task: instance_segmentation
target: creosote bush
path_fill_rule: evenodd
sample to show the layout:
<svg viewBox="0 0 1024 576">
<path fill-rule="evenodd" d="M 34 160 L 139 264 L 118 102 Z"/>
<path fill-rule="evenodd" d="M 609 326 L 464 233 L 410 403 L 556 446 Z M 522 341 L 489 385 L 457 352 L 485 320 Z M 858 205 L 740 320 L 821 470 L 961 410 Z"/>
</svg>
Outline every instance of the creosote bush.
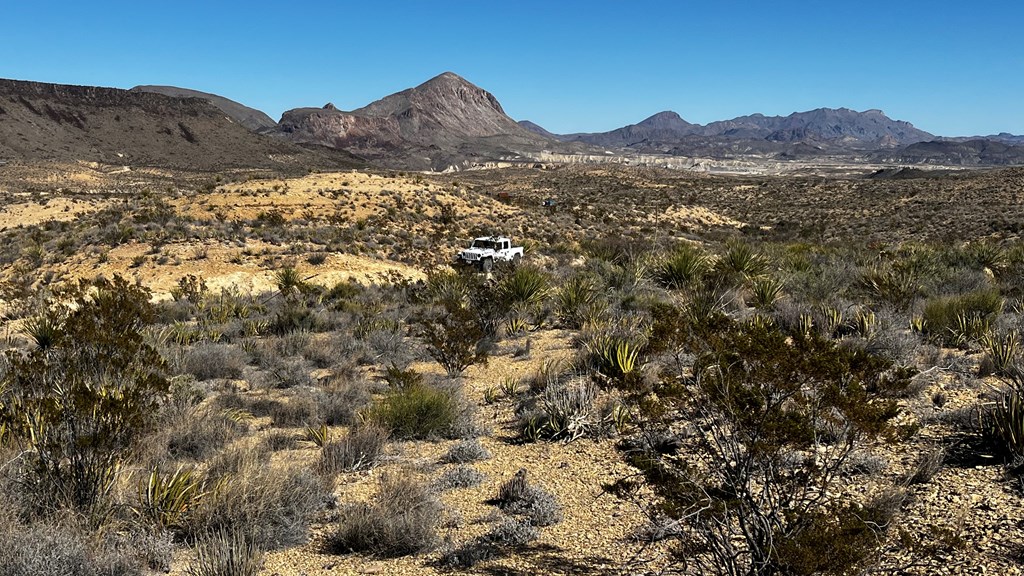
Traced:
<svg viewBox="0 0 1024 576">
<path fill-rule="evenodd" d="M 13 441 L 27 450 L 23 479 L 43 510 L 66 506 L 86 510 L 102 505 L 112 487 L 117 470 L 140 435 L 150 427 L 160 402 L 170 392 L 162 357 L 144 339 L 143 328 L 155 318 L 147 291 L 118 276 L 111 280 L 82 281 L 58 292 L 39 320 L 50 328 L 36 334 L 34 347 L 25 355 L 13 350 L 7 353 L 8 368 L 0 384 L 0 427 L 5 428 Z"/>
<path fill-rule="evenodd" d="M 667 340 L 660 344 L 698 357 L 692 368 L 664 372 L 656 393 L 662 405 L 648 403 L 640 413 L 651 426 L 676 413 L 697 428 L 678 458 L 668 458 L 653 450 L 632 452 L 630 458 L 663 501 L 659 511 L 673 519 L 687 519 L 677 539 L 688 563 L 708 573 L 737 575 L 806 574 L 845 574 L 869 561 L 880 540 L 878 532 L 889 526 L 886 513 L 839 498 L 827 497 L 848 456 L 866 439 L 894 439 L 896 431 L 890 422 L 898 413 L 894 398 L 908 386 L 911 372 L 855 347 L 842 347 L 813 333 L 785 334 L 770 323 L 720 321 L 715 325 L 685 324 L 684 315 L 662 314 L 654 332 Z M 617 493 L 628 494 L 628 481 L 608 487 Z"/>
<path fill-rule="evenodd" d="M 374 405 L 367 410 L 366 419 L 390 431 L 395 438 L 404 439 L 453 438 L 465 433 L 471 428 L 470 406 L 464 401 L 459 385 L 452 381 L 445 384 L 430 384 L 418 382 L 402 386 L 394 386 Z"/>
</svg>

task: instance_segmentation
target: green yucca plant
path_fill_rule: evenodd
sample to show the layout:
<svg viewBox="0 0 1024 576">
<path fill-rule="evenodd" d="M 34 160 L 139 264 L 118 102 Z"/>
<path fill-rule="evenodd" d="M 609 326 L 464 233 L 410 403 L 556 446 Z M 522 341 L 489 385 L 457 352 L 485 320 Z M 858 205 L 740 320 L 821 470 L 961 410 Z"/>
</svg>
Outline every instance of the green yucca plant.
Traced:
<svg viewBox="0 0 1024 576">
<path fill-rule="evenodd" d="M 273 278 L 279 292 L 286 296 L 290 295 L 296 292 L 301 292 L 306 290 L 307 286 L 306 282 L 295 268 L 289 267 L 284 267 L 274 273 Z"/>
<path fill-rule="evenodd" d="M 799 332 L 805 336 L 810 335 L 814 327 L 813 319 L 811 315 L 806 313 L 801 313 L 798 320 Z"/>
<path fill-rule="evenodd" d="M 684 244 L 654 267 L 654 280 L 667 289 L 681 289 L 694 286 L 711 271 L 713 264 L 711 257 L 704 251 L 696 247 Z"/>
<path fill-rule="evenodd" d="M 749 278 L 751 294 L 751 304 L 758 309 L 767 309 L 772 307 L 781 297 L 784 286 L 784 282 L 780 279 L 772 276 L 764 275 Z"/>
<path fill-rule="evenodd" d="M 599 371 L 610 378 L 625 378 L 637 372 L 640 352 L 640 346 L 622 338 L 607 333 L 596 338 L 589 346 L 592 354 L 596 357 Z"/>
<path fill-rule="evenodd" d="M 746 321 L 752 327 L 765 330 L 773 328 L 775 325 L 775 321 L 769 316 L 759 314 L 755 314 Z"/>
<path fill-rule="evenodd" d="M 631 410 L 626 406 L 620 403 L 616 403 L 611 409 L 609 415 L 610 420 L 617 434 L 621 435 L 625 433 L 633 419 Z"/>
<path fill-rule="evenodd" d="M 863 273 L 861 282 L 869 294 L 878 301 L 895 305 L 901 308 L 905 308 L 910 305 L 921 290 L 921 285 L 918 274 L 915 270 L 908 268 L 898 268 L 891 266 L 877 266 Z"/>
<path fill-rule="evenodd" d="M 432 302 L 461 306 L 468 302 L 471 292 L 470 282 L 465 276 L 455 271 L 445 271 L 433 272 L 428 275 L 426 283 L 426 293 Z"/>
<path fill-rule="evenodd" d="M 521 314 L 514 312 L 505 319 L 505 330 L 507 335 L 512 336 L 527 332 L 529 328 L 529 321 Z"/>
<path fill-rule="evenodd" d="M 188 565 L 185 571 L 185 576 L 257 576 L 263 566 L 263 552 L 239 531 L 226 532 L 221 531 L 206 538 L 197 545 L 194 560 Z"/>
<path fill-rule="evenodd" d="M 1018 390 L 1012 389 L 1003 394 L 991 408 L 983 413 L 981 419 L 982 433 L 1000 444 L 1016 459 L 1024 458 L 1024 395 Z"/>
<path fill-rule="evenodd" d="M 966 312 L 960 312 L 956 316 L 953 326 L 948 328 L 949 334 L 946 339 L 950 343 L 957 347 L 967 347 L 970 343 L 982 341 L 991 329 L 991 322 L 989 318 L 977 314 L 973 314 Z"/>
<path fill-rule="evenodd" d="M 569 328 L 578 328 L 582 326 L 584 317 L 584 311 L 596 302 L 598 295 L 594 281 L 588 277 L 581 275 L 569 277 L 558 292 L 556 298 L 556 307 L 559 320 Z"/>
<path fill-rule="evenodd" d="M 31 341 L 34 346 L 41 350 L 46 350 L 52 347 L 60 337 L 62 332 L 62 327 L 60 319 L 53 314 L 44 314 L 46 315 L 35 316 L 26 320 L 23 327 L 23 332 Z"/>
<path fill-rule="evenodd" d="M 520 382 L 517 378 L 509 376 L 504 378 L 501 383 L 499 388 L 503 395 L 508 398 L 513 398 L 518 395 Z"/>
<path fill-rule="evenodd" d="M 323 424 L 318 427 L 307 427 L 304 435 L 305 439 L 311 442 L 321 448 L 329 442 L 330 438 L 329 430 L 326 424 Z"/>
<path fill-rule="evenodd" d="M 823 334 L 830 338 L 835 337 L 842 327 L 845 321 L 844 315 L 842 311 L 835 307 L 827 304 L 822 304 L 819 308 L 819 314 L 821 319 L 820 328 Z"/>
<path fill-rule="evenodd" d="M 550 281 L 548 275 L 539 269 L 531 266 L 518 266 L 509 274 L 503 277 L 499 282 L 497 290 L 498 297 L 509 307 L 518 306 L 533 307 L 542 303 L 549 293 L 550 287 Z"/>
<path fill-rule="evenodd" d="M 1001 334 L 988 333 L 982 338 L 981 342 L 993 364 L 995 373 L 1001 375 L 1008 375 L 1015 367 L 1020 348 L 1020 336 L 1017 331 L 1012 330 Z"/>
<path fill-rule="evenodd" d="M 493 386 L 490 386 L 485 389 L 484 388 L 483 397 L 485 404 L 489 405 L 494 404 L 498 401 L 499 397 L 499 393 L 497 388 Z"/>
<path fill-rule="evenodd" d="M 748 277 L 760 276 L 768 269 L 769 264 L 767 259 L 756 251 L 750 244 L 740 241 L 730 241 L 727 245 L 726 250 L 718 261 L 717 267 L 725 273 Z"/>
<path fill-rule="evenodd" d="M 877 330 L 877 317 L 873 311 L 865 309 L 860 309 L 854 319 L 854 325 L 858 335 L 863 338 L 869 340 L 873 338 Z"/>
<path fill-rule="evenodd" d="M 194 469 L 179 467 L 175 472 L 169 475 L 160 474 L 159 466 L 154 466 L 144 481 L 139 484 L 140 513 L 151 520 L 162 530 L 179 526 L 182 516 L 203 497 L 203 485 L 194 475 Z"/>
</svg>

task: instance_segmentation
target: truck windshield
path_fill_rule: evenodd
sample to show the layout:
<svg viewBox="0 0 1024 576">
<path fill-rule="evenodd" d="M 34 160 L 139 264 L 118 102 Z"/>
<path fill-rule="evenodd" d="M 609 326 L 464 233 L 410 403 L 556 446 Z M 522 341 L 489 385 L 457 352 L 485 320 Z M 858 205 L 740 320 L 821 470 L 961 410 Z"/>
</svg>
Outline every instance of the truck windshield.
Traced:
<svg viewBox="0 0 1024 576">
<path fill-rule="evenodd" d="M 474 240 L 471 246 L 472 248 L 489 249 L 497 250 L 498 247 L 497 243 L 489 240 L 478 239 Z"/>
</svg>

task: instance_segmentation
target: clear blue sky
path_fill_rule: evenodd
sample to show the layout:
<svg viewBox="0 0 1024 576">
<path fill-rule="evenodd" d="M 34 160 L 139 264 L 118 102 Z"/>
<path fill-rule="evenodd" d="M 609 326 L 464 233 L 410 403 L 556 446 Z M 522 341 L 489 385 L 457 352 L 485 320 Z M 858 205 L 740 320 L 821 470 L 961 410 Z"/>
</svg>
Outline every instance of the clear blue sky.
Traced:
<svg viewBox="0 0 1024 576">
<path fill-rule="evenodd" d="M 483 1 L 361 1 L 225 2 L 213 0 L 51 1 L 0 0 L 0 77 L 62 83 L 129 87 L 139 84 L 169 84 L 217 93 L 263 110 L 276 119 L 286 109 L 332 102 L 343 110 L 355 108 L 449 70 L 492 92 L 513 118 L 532 120 L 554 132 L 603 131 L 638 121 L 661 110 L 675 110 L 689 121 L 702 123 L 757 112 L 778 116 L 819 107 L 880 108 L 892 117 L 944 136 L 1024 131 L 1024 2 L 1011 0 L 769 1 L 523 1 L 502 3 Z"/>
</svg>

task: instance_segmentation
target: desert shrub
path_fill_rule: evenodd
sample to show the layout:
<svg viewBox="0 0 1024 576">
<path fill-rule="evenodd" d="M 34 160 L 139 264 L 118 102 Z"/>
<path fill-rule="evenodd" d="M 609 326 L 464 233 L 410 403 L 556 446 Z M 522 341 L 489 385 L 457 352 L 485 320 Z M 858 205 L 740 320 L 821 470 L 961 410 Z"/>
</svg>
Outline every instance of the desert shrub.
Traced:
<svg viewBox="0 0 1024 576">
<path fill-rule="evenodd" d="M 318 412 L 323 423 L 333 426 L 340 425 L 353 425 L 357 420 L 358 414 L 370 403 L 371 399 L 368 382 L 360 379 L 332 378 L 326 382 L 315 397 L 318 404 Z"/>
<path fill-rule="evenodd" d="M 204 460 L 220 450 L 228 443 L 238 437 L 245 430 L 246 425 L 223 414 L 203 409 L 192 409 L 184 412 L 177 411 L 165 420 L 168 424 L 166 449 L 169 455 L 177 459 Z"/>
<path fill-rule="evenodd" d="M 423 338 L 427 351 L 446 371 L 449 376 L 457 376 L 474 364 L 481 363 L 485 364 L 488 356 L 485 339 L 486 334 L 479 321 L 477 313 L 465 306 L 446 303 L 443 307 L 420 315 L 416 322 L 419 336 Z"/>
<path fill-rule="evenodd" d="M 698 354 L 692 369 L 665 372 L 657 390 L 663 405 L 646 405 L 641 413 L 649 425 L 678 418 L 700 427 L 683 451 L 668 459 L 654 450 L 635 452 L 630 457 L 662 500 L 661 510 L 674 519 L 686 519 L 687 529 L 678 537 L 692 565 L 712 574 L 844 574 L 868 561 L 879 542 L 877 531 L 885 529 L 887 520 L 846 498 L 821 496 L 830 492 L 850 453 L 867 440 L 887 436 L 894 430 L 890 422 L 899 412 L 894 397 L 907 387 L 911 373 L 857 348 L 842 347 L 818 335 L 788 335 L 769 325 L 754 323 L 727 323 L 717 327 L 681 326 L 680 350 Z"/>
<path fill-rule="evenodd" d="M 258 576 L 263 564 L 263 552 L 239 532 L 230 533 L 221 531 L 207 536 L 200 540 L 195 549 L 195 557 L 185 570 L 185 576 Z"/>
<path fill-rule="evenodd" d="M 922 290 L 922 285 L 918 271 L 905 266 L 879 265 L 864 271 L 860 280 L 860 284 L 875 302 L 892 305 L 898 309 L 906 310 Z"/>
<path fill-rule="evenodd" d="M 159 404 L 170 391 L 162 357 L 144 340 L 143 329 L 155 317 L 148 292 L 117 275 L 114 279 L 83 282 L 59 291 L 41 318 L 54 329 L 25 356 L 15 350 L 7 353 L 7 370 L 0 382 L 0 426 L 7 429 L 12 441 L 28 449 L 23 477 L 43 509 L 67 506 L 88 510 L 101 503 L 111 488 L 116 470 L 135 442 L 150 426 Z"/>
<path fill-rule="evenodd" d="M 478 439 L 465 439 L 460 441 L 449 449 L 441 458 L 441 462 L 448 463 L 463 464 L 487 459 L 491 457 L 490 452 L 482 446 Z"/>
<path fill-rule="evenodd" d="M 486 477 L 486 475 L 471 467 L 462 465 L 448 469 L 439 476 L 434 485 L 438 490 L 442 491 L 472 487 L 481 484 Z"/>
<path fill-rule="evenodd" d="M 409 555 L 432 549 L 439 543 L 438 528 L 444 508 L 434 494 L 423 484 L 411 478 L 387 474 L 381 476 L 377 493 L 369 502 L 350 504 L 341 510 L 338 521 L 339 529 L 328 537 L 328 547 L 336 553 L 364 552 L 387 558 Z"/>
<path fill-rule="evenodd" d="M 662 286 L 669 289 L 681 289 L 693 287 L 702 282 L 711 271 L 714 263 L 710 256 L 701 249 L 687 244 L 680 247 L 654 267 L 654 279 Z"/>
<path fill-rule="evenodd" d="M 233 447 L 219 454 L 207 463 L 204 479 L 210 484 L 232 476 L 241 474 L 250 469 L 265 466 L 269 461 L 272 452 L 263 444 L 256 444 Z"/>
<path fill-rule="evenodd" d="M 522 437 L 527 440 L 535 440 L 542 437 L 570 441 L 596 433 L 601 427 L 601 418 L 596 405 L 597 390 L 593 384 L 583 379 L 578 378 L 565 382 L 558 380 L 550 382 L 538 396 L 523 403 L 518 410 Z"/>
<path fill-rule="evenodd" d="M 246 464 L 241 471 L 217 476 L 207 474 L 207 484 L 213 487 L 183 521 L 182 531 L 188 539 L 198 540 L 212 533 L 240 534 L 251 544 L 261 549 L 268 550 L 300 544 L 306 540 L 311 520 L 324 506 L 327 491 L 319 479 L 307 469 L 282 470 L 261 464 Z"/>
<path fill-rule="evenodd" d="M 54 526 L 43 524 L 24 525 L 15 523 L 0 527 L 0 574 L 7 576 L 142 576 L 144 568 L 151 564 L 145 556 L 148 550 L 141 547 L 131 548 L 128 542 L 119 543 L 112 538 L 101 537 L 74 526 Z M 166 558 L 161 558 L 155 568 L 162 569 Z M 151 550 L 156 547 L 146 546 Z"/>
<path fill-rule="evenodd" d="M 237 347 L 227 344 L 200 343 L 192 346 L 186 350 L 183 363 L 185 371 L 193 375 L 199 380 L 224 379 L 237 379 L 241 377 L 247 358 L 245 353 Z"/>
<path fill-rule="evenodd" d="M 323 330 L 325 326 L 318 312 L 301 299 L 287 298 L 270 320 L 266 330 L 270 333 L 281 336 L 297 332 L 318 332 Z"/>
<path fill-rule="evenodd" d="M 994 319 L 1002 311 L 1003 301 L 996 290 L 981 290 L 961 295 L 932 298 L 925 302 L 922 314 L 924 332 L 939 342 L 951 346 L 962 346 L 969 342 L 978 340 L 986 334 Z"/>
<path fill-rule="evenodd" d="M 487 533 L 459 547 L 446 552 L 441 559 L 441 564 L 448 567 L 471 568 L 481 562 L 491 560 L 502 556 L 510 550 L 524 546 L 537 539 L 540 534 L 539 530 L 529 522 L 521 519 L 509 518 L 504 520 Z"/>
<path fill-rule="evenodd" d="M 387 430 L 369 423 L 349 431 L 342 439 L 326 443 L 321 448 L 321 452 L 315 466 L 318 473 L 327 476 L 333 476 L 340 472 L 362 470 L 372 468 L 378 463 L 389 436 Z"/>
<path fill-rule="evenodd" d="M 508 514 L 523 516 L 532 526 L 548 526 L 562 521 L 562 511 L 554 495 L 544 489 L 530 484 L 527 480 L 526 469 L 520 469 L 514 476 L 499 487 L 498 495 L 491 501 Z"/>
<path fill-rule="evenodd" d="M 280 427 L 286 427 L 309 426 L 319 421 L 318 405 L 312 394 L 305 392 L 292 394 L 286 402 L 276 403 L 271 410 L 270 414 L 273 426 Z"/>
<path fill-rule="evenodd" d="M 300 436 L 288 431 L 282 430 L 271 430 L 263 439 L 264 444 L 269 451 L 273 452 L 293 449 L 297 447 Z"/>
<path fill-rule="evenodd" d="M 282 389 L 313 386 L 315 383 L 310 375 L 310 370 L 303 358 L 276 358 L 269 360 L 263 371 L 259 372 L 256 381 L 257 385 L 266 388 L 275 388 Z"/>
<path fill-rule="evenodd" d="M 381 399 L 366 412 L 367 420 L 390 430 L 393 436 L 400 439 L 423 439 L 435 437 L 457 437 L 465 427 L 467 406 L 458 388 L 419 383 L 400 387 L 393 386 Z"/>
<path fill-rule="evenodd" d="M 942 448 L 935 448 L 924 452 L 911 471 L 907 476 L 907 484 L 913 485 L 918 484 L 925 484 L 931 481 L 934 476 L 942 469 L 946 453 Z"/>
</svg>

